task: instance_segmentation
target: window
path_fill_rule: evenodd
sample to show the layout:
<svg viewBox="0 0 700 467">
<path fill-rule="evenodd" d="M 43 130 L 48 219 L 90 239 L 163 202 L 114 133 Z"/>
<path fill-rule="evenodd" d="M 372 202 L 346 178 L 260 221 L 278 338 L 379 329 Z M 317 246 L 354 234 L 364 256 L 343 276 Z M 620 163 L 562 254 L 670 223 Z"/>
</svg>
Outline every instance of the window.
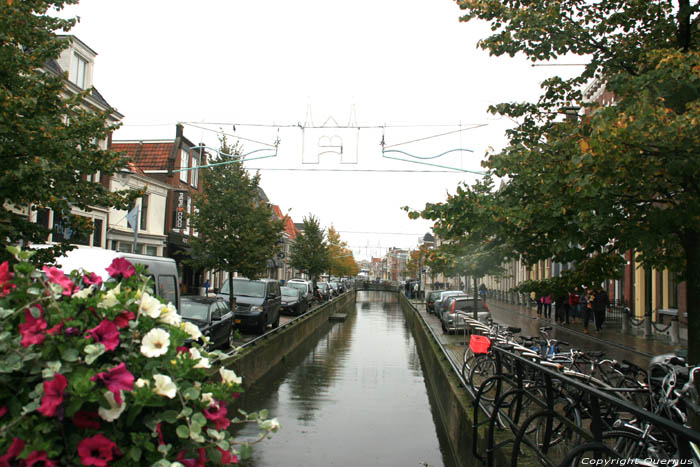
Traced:
<svg viewBox="0 0 700 467">
<path fill-rule="evenodd" d="M 92 245 L 98 247 L 102 247 L 102 242 L 101 244 L 102 237 L 103 219 L 93 219 L 94 225 L 93 238 Z"/>
<path fill-rule="evenodd" d="M 149 194 L 148 196 L 147 194 L 143 196 L 141 203 L 140 229 L 145 230 L 147 229 L 147 218 L 149 199 Z"/>
<path fill-rule="evenodd" d="M 180 169 L 189 169 L 189 155 L 187 151 L 183 149 L 181 152 L 181 156 Z M 188 181 L 188 170 L 182 170 L 180 173 L 180 181 L 187 183 Z"/>
<path fill-rule="evenodd" d="M 75 52 L 73 55 L 71 74 L 71 81 L 82 89 L 85 89 L 86 85 L 87 65 L 87 61 Z"/>
<path fill-rule="evenodd" d="M 200 164 L 200 155 L 193 155 L 192 160 L 192 166 L 193 170 L 190 171 L 192 172 L 191 179 L 191 186 L 197 189 L 198 185 L 198 168 Z"/>
<path fill-rule="evenodd" d="M 117 251 L 128 253 L 132 253 L 132 243 L 128 242 L 119 241 L 118 243 L 118 247 Z"/>
<path fill-rule="evenodd" d="M 171 303 L 176 304 L 177 297 L 176 294 L 176 287 L 177 285 L 175 276 L 158 276 L 158 296 L 163 299 L 166 303 L 170 302 Z"/>
<path fill-rule="evenodd" d="M 158 250 L 156 246 L 146 245 L 146 249 L 145 254 L 148 255 L 153 256 L 157 256 L 157 254 Z"/>
</svg>

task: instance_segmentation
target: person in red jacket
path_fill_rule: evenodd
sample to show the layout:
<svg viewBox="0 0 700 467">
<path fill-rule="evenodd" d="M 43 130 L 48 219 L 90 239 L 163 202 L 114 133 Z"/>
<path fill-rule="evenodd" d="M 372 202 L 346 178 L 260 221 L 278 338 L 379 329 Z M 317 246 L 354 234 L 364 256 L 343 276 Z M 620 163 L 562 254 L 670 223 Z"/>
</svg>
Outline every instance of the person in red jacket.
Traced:
<svg viewBox="0 0 700 467">
<path fill-rule="evenodd" d="M 571 314 L 575 323 L 577 317 L 577 311 L 579 300 L 579 290 L 577 286 L 573 292 L 569 293 L 569 308 L 568 306 L 569 313 L 567 313 L 566 324 L 569 324 L 569 314 Z"/>
</svg>

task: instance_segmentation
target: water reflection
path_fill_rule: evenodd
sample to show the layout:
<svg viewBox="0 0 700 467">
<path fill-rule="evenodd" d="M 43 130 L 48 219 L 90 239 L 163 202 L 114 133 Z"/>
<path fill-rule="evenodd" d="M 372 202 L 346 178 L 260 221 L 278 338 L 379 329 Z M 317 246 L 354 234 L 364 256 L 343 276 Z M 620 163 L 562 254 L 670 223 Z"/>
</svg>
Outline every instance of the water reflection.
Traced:
<svg viewBox="0 0 700 467">
<path fill-rule="evenodd" d="M 266 408 L 282 423 L 282 430 L 254 448 L 254 457 L 243 465 L 252 466 L 325 466 L 329 465 L 424 466 L 452 465 L 431 409 L 417 349 L 394 294 L 383 292 L 358 292 L 355 310 L 350 312 L 346 321 L 325 329 L 303 349 L 288 358 L 285 364 L 250 388 L 240 403 L 248 411 Z M 258 434 L 254 426 L 247 426 L 237 434 L 241 437 L 253 437 Z"/>
</svg>

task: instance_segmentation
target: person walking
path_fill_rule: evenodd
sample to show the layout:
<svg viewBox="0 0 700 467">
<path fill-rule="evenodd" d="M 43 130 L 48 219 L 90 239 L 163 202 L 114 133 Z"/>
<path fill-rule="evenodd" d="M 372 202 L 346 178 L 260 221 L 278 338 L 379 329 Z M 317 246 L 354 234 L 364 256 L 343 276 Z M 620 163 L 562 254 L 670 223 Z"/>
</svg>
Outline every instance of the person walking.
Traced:
<svg viewBox="0 0 700 467">
<path fill-rule="evenodd" d="M 564 323 L 565 320 L 568 325 L 568 299 L 569 301 L 568 294 L 564 293 L 556 298 L 555 305 L 555 318 L 558 323 Z"/>
<path fill-rule="evenodd" d="M 590 290 L 584 290 L 584 293 L 581 294 L 579 301 L 579 307 L 582 311 L 581 312 L 583 317 L 584 331 L 585 335 L 589 333 L 588 328 L 588 324 L 592 316 L 591 309 L 591 305 L 592 295 Z"/>
<path fill-rule="evenodd" d="M 543 299 L 544 315 L 545 319 L 547 319 L 551 320 L 551 316 L 552 306 L 553 297 L 551 293 L 548 294 L 541 299 Z"/>
<path fill-rule="evenodd" d="M 205 292 L 205 296 L 208 296 L 209 294 L 210 283 L 209 279 L 207 279 L 204 284 Z"/>
<path fill-rule="evenodd" d="M 578 308 L 577 306 L 579 302 L 580 297 L 578 293 L 578 287 L 576 287 L 573 292 L 569 293 L 568 300 L 568 312 L 566 318 L 566 324 L 569 324 L 569 314 L 571 314 L 573 322 L 576 322 Z"/>
<path fill-rule="evenodd" d="M 602 330 L 602 326 L 605 319 L 605 313 L 610 304 L 609 299 L 607 292 L 603 289 L 599 288 L 594 295 L 592 305 L 592 309 L 595 319 L 596 331 L 599 332 Z"/>
<path fill-rule="evenodd" d="M 539 318 L 540 316 L 541 318 L 543 309 L 544 301 L 543 303 L 544 297 L 543 295 L 539 295 L 536 300 L 537 302 L 537 314 Z"/>
</svg>

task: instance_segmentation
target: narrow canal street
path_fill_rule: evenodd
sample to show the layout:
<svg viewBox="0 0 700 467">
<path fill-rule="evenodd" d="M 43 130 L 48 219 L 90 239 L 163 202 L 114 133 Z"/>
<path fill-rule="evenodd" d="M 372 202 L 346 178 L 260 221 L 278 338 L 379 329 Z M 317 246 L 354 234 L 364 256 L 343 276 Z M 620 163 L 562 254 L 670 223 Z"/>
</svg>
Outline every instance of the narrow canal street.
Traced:
<svg viewBox="0 0 700 467">
<path fill-rule="evenodd" d="M 295 466 L 362 465 L 385 466 L 449 466 L 454 465 L 437 416 L 433 409 L 423 376 L 421 361 L 414 341 L 394 292 L 358 292 L 354 310 L 349 310 L 346 322 L 330 324 L 277 368 L 247 391 L 240 403 L 246 411 L 269 409 L 271 416 L 277 417 L 283 428 L 271 438 L 255 446 L 252 458 L 243 465 L 256 466 L 290 465 Z M 247 426 L 238 433 L 242 437 L 253 437 L 258 433 L 255 426 Z"/>
</svg>

